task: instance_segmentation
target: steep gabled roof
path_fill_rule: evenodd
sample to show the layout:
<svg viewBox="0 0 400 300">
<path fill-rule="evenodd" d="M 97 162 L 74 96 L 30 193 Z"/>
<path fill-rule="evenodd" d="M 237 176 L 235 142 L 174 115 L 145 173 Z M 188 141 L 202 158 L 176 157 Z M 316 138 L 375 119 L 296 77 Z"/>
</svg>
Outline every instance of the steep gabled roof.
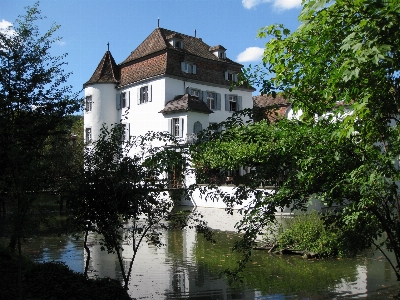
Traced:
<svg viewBox="0 0 400 300">
<path fill-rule="evenodd" d="M 235 65 L 242 68 L 242 65 L 227 58 L 219 58 L 210 52 L 210 46 L 203 42 L 201 38 L 185 35 L 177 32 L 162 28 L 156 28 L 121 64 L 125 64 L 163 50 L 173 50 L 207 59 L 224 62 Z M 167 41 L 171 38 L 175 38 L 178 37 L 183 40 L 183 49 L 177 49 Z"/>
<path fill-rule="evenodd" d="M 89 80 L 84 85 L 84 87 L 90 84 L 99 83 L 118 83 L 120 78 L 119 68 L 115 62 L 115 61 L 110 51 L 107 51 L 100 62 L 95 71 Z"/>
<path fill-rule="evenodd" d="M 185 111 L 192 111 L 209 114 L 214 112 L 213 111 L 209 109 L 206 103 L 196 97 L 192 96 L 188 94 L 183 94 L 185 95 L 180 95 L 175 97 L 174 99 L 170 101 L 165 105 L 164 109 L 160 111 L 160 113 L 165 114 L 176 112 Z"/>
</svg>

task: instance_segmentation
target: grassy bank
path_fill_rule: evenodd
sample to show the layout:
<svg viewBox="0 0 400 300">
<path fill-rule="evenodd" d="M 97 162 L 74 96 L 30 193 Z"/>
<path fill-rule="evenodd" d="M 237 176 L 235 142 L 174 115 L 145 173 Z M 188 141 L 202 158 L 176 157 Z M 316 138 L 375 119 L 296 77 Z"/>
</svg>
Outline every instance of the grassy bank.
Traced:
<svg viewBox="0 0 400 300">
<path fill-rule="evenodd" d="M 71 271 L 68 267 L 61 263 L 35 263 L 25 257 L 22 262 L 22 299 L 39 299 L 43 300 L 50 299 L 65 300 L 69 299 L 84 300 L 92 300 L 131 299 L 121 285 L 119 281 L 107 278 L 97 279 L 86 279 L 82 274 Z M 19 299 L 18 282 L 18 262 L 17 257 L 6 248 L 0 248 L 0 299 Z"/>
</svg>

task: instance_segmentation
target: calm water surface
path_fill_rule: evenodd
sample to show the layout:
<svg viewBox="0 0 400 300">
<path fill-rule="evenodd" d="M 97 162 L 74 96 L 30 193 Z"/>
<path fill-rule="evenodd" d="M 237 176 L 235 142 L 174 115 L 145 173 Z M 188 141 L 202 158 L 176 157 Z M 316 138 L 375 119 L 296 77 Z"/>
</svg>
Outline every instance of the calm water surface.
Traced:
<svg viewBox="0 0 400 300">
<path fill-rule="evenodd" d="M 144 244 L 138 253 L 128 291 L 132 297 L 138 299 L 313 299 L 332 299 L 355 298 L 380 299 L 400 299 L 395 297 L 400 291 L 400 285 L 389 265 L 379 253 L 372 253 L 352 259 L 306 260 L 299 257 L 271 255 L 264 251 L 255 251 L 251 261 L 243 275 L 242 282 L 230 282 L 219 275 L 223 270 L 234 267 L 239 257 L 230 251 L 229 247 L 237 237 L 232 228 L 240 216 L 227 216 L 224 210 L 201 208 L 201 212 L 215 231 L 216 244 L 211 244 L 193 230 L 177 230 L 165 232 L 163 239 L 164 247 L 158 248 L 151 245 Z M 85 257 L 81 242 L 71 237 L 45 237 L 32 239 L 27 242 L 25 251 L 37 261 L 63 261 L 74 271 L 83 272 Z M 101 251 L 96 236 L 92 235 L 90 239 L 91 251 L 90 276 L 122 278 L 116 255 Z M 126 244 L 124 252 L 127 266 L 129 263 L 130 250 Z"/>
</svg>

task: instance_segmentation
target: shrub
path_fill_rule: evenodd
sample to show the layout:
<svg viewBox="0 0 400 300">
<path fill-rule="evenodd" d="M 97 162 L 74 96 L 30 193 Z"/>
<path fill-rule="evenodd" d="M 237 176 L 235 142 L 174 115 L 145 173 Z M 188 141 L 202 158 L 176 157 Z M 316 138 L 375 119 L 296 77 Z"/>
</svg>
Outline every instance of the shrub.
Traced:
<svg viewBox="0 0 400 300">
<path fill-rule="evenodd" d="M 327 225 L 317 212 L 313 212 L 308 214 L 300 214 L 289 219 L 285 219 L 283 224 L 276 237 L 278 248 L 282 249 L 287 248 L 295 250 L 304 251 L 308 253 L 315 253 L 322 257 L 336 256 L 342 253 L 341 245 L 340 241 L 341 237 L 340 230 L 332 225 Z"/>
</svg>

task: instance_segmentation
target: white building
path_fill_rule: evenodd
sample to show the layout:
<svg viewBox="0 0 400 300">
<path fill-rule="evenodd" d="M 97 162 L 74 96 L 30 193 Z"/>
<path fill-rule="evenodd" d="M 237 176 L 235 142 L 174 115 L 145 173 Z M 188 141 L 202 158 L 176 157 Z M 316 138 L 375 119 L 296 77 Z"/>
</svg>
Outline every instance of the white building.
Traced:
<svg viewBox="0 0 400 300">
<path fill-rule="evenodd" d="M 225 48 L 219 45 L 211 47 L 199 38 L 182 34 L 162 28 L 156 28 L 123 62 L 117 65 L 109 51 L 106 52 L 92 76 L 84 85 L 86 106 L 84 115 L 85 141 L 95 140 L 98 135 L 103 124 L 110 125 L 119 122 L 128 109 L 127 119 L 124 121 L 129 135 L 142 135 L 149 131 L 168 131 L 175 136 L 184 138 L 205 128 L 210 124 L 220 122 L 231 116 L 232 112 L 246 108 L 252 108 L 252 88 L 240 87 L 229 91 L 231 83 L 237 79 L 237 74 L 243 66 L 226 57 Z"/>
<path fill-rule="evenodd" d="M 103 124 L 109 127 L 113 124 L 121 122 L 122 116 L 128 136 L 143 135 L 148 131 L 161 132 L 167 131 L 173 135 L 183 140 L 215 123 L 223 122 L 236 111 L 253 107 L 252 93 L 255 89 L 243 86 L 237 87 L 230 91 L 231 84 L 237 80 L 237 74 L 241 71 L 242 65 L 233 61 L 226 56 L 226 49 L 220 45 L 210 47 L 201 38 L 182 34 L 162 28 L 157 28 L 121 63 L 117 65 L 109 50 L 105 53 L 90 79 L 84 84 L 85 94 L 84 133 L 86 142 L 94 141 L 98 137 Z M 194 181 L 194 176 L 186 176 L 186 185 Z"/>
</svg>

